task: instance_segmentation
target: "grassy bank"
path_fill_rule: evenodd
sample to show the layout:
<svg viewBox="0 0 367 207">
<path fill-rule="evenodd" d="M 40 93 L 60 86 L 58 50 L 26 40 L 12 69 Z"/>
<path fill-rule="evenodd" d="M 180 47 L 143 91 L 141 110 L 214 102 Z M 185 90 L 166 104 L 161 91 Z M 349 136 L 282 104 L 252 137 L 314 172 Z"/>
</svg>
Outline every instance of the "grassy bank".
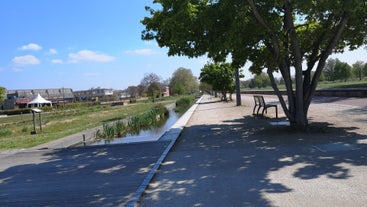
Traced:
<svg viewBox="0 0 367 207">
<path fill-rule="evenodd" d="M 335 81 L 331 82 L 325 81 L 319 83 L 318 88 L 321 89 L 338 88 L 367 88 L 367 80 L 362 80 L 360 81 L 350 81 L 346 82 L 342 81 Z"/>
<path fill-rule="evenodd" d="M 42 134 L 39 130 L 39 120 L 37 115 L 36 120 L 37 134 L 31 136 L 31 131 L 33 131 L 32 115 L 30 114 L 19 115 L 4 117 L 0 118 L 0 150 L 26 148 L 34 146 L 77 133 L 81 131 L 99 126 L 112 121 L 122 119 L 151 110 L 156 104 L 150 103 L 138 103 L 136 104 L 121 106 L 114 106 L 102 105 L 79 108 L 76 109 L 60 110 L 42 113 Z M 176 100 L 172 99 L 167 102 L 163 102 L 163 104 L 172 103 Z"/>
<path fill-rule="evenodd" d="M 342 81 L 323 81 L 318 83 L 317 89 L 322 89 L 341 88 L 367 88 L 367 80 L 354 80 L 352 81 L 346 81 L 348 82 Z M 268 90 L 272 90 L 274 89 L 270 86 L 266 87 L 260 88 L 241 88 L 242 91 L 251 91 Z M 285 85 L 278 85 L 278 88 L 281 90 L 286 90 Z"/>
</svg>

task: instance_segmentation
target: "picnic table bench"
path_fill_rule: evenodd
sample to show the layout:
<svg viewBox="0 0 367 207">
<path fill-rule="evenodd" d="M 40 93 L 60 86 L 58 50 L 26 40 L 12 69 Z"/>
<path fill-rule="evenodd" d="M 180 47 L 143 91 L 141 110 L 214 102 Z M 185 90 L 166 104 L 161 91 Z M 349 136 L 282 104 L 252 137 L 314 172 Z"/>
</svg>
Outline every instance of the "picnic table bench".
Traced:
<svg viewBox="0 0 367 207">
<path fill-rule="evenodd" d="M 259 115 L 260 110 L 262 107 L 262 111 L 261 115 L 264 115 L 264 112 L 267 113 L 267 109 L 273 107 L 275 108 L 276 116 L 277 119 L 278 117 L 278 112 L 277 105 L 275 104 L 267 104 L 265 101 L 263 96 L 257 95 L 252 96 L 254 97 L 255 107 L 254 105 L 253 113 L 254 115 Z M 256 107 L 257 109 L 256 114 L 255 113 Z"/>
</svg>

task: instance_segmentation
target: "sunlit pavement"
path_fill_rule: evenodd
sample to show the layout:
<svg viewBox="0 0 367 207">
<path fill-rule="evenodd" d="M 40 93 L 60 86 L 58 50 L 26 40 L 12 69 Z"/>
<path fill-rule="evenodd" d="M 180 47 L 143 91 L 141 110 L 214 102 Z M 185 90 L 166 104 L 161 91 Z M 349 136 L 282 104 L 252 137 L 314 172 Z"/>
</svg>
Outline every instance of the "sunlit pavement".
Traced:
<svg viewBox="0 0 367 207">
<path fill-rule="evenodd" d="M 170 131 L 166 133 L 166 137 L 154 142 L 65 149 L 23 150 L 3 154 L 0 158 L 0 206 L 131 206 L 135 205 L 140 206 L 362 206 L 366 204 L 367 183 L 365 176 L 367 172 L 366 147 L 367 142 L 366 123 L 367 106 L 342 103 L 345 99 L 314 102 L 310 111 L 310 120 L 317 130 L 305 134 L 280 129 L 282 125 L 269 126 L 268 121 L 284 121 L 284 116 L 278 120 L 273 120 L 274 112 L 268 110 L 268 120 L 252 116 L 253 101 L 250 96 L 244 96 L 243 105 L 236 107 L 234 102 L 223 103 L 214 98 L 206 96 L 199 105 Z M 167 156 L 158 171 L 152 171 L 163 157 L 164 152 Z M 166 152 L 179 135 L 180 136 L 171 150 Z M 153 180 L 146 179 L 154 174 Z"/>
<path fill-rule="evenodd" d="M 341 104 L 342 98 L 336 101 L 318 102 L 312 105 L 310 111 L 310 132 L 304 133 L 285 129 L 282 125 L 268 125 L 269 121 L 284 121 L 283 119 L 274 120 L 275 114 L 269 110 L 268 119 L 252 117 L 252 97 L 244 97 L 244 106 L 235 107 L 233 103 L 216 102 L 214 98 L 206 98 L 198 107 L 159 171 L 140 200 L 138 206 L 344 206 L 364 206 L 367 202 L 367 181 L 365 177 L 367 173 L 367 160 L 366 156 L 367 132 L 365 127 L 367 123 L 367 106 Z"/>
</svg>

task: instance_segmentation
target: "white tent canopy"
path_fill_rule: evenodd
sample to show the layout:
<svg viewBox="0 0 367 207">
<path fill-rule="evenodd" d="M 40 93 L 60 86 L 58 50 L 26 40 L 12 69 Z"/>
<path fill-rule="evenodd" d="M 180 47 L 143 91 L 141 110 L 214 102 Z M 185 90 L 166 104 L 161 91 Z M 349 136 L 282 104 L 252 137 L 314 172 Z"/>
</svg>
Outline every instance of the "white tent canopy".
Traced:
<svg viewBox="0 0 367 207">
<path fill-rule="evenodd" d="M 50 106 L 52 106 L 52 102 L 45 99 L 39 94 L 38 93 L 37 97 L 30 102 L 27 103 L 27 105 L 31 105 L 34 104 L 38 106 L 36 107 L 38 107 L 43 104 L 50 104 Z"/>
</svg>

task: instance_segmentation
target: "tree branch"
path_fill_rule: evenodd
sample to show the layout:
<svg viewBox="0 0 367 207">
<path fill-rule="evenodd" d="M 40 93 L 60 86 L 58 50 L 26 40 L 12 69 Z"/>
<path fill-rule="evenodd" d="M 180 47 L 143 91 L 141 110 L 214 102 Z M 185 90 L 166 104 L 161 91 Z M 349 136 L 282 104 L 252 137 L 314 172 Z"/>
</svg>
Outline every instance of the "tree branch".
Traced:
<svg viewBox="0 0 367 207">
<path fill-rule="evenodd" d="M 251 8 L 256 19 L 259 23 L 266 31 L 271 36 L 272 44 L 273 42 L 273 46 L 272 48 L 275 56 L 275 60 L 278 60 L 280 55 L 280 48 L 277 36 L 274 32 L 268 25 L 262 17 L 257 9 L 253 0 L 247 0 Z"/>
<path fill-rule="evenodd" d="M 285 15 L 284 22 L 286 28 L 289 33 L 294 56 L 295 63 L 294 65 L 296 73 L 295 75 L 296 85 L 296 89 L 295 93 L 296 99 L 296 104 L 297 106 L 296 111 L 297 116 L 296 118 L 296 122 L 302 123 L 304 121 L 300 118 L 304 117 L 305 107 L 304 109 L 303 81 L 302 60 L 302 55 L 298 40 L 294 26 L 292 11 L 292 9 L 289 1 L 286 1 L 283 7 Z"/>
<path fill-rule="evenodd" d="M 318 80 L 325 65 L 327 59 L 330 55 L 340 39 L 342 35 L 342 34 L 346 27 L 349 19 L 350 18 L 350 14 L 346 12 L 345 11 L 339 23 L 335 32 L 335 34 L 330 40 L 326 48 L 320 55 L 320 59 L 314 75 L 312 79 L 312 80 L 309 93 L 307 95 L 307 107 L 311 102 L 311 98 L 313 95 L 316 89 Z"/>
<path fill-rule="evenodd" d="M 273 72 L 274 70 L 270 68 L 268 68 L 267 72 L 271 82 L 271 84 L 276 94 L 277 95 L 283 109 L 283 110 L 287 117 L 291 117 L 291 115 L 289 109 L 288 109 L 283 97 L 277 86 L 275 82 L 275 77 L 274 79 Z"/>
</svg>

